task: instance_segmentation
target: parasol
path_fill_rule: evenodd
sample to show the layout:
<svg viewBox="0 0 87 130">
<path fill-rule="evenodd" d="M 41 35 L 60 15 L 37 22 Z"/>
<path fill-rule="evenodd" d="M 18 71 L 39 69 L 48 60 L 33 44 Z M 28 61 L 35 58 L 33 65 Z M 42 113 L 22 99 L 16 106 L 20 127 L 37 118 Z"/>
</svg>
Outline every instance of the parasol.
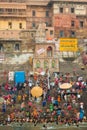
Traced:
<svg viewBox="0 0 87 130">
<path fill-rule="evenodd" d="M 31 89 L 31 93 L 33 97 L 40 97 L 42 95 L 43 91 L 43 89 L 41 87 L 37 86 L 36 86 Z"/>
<path fill-rule="evenodd" d="M 68 89 L 72 87 L 72 84 L 68 83 L 64 83 L 59 86 L 61 89 Z"/>
<path fill-rule="evenodd" d="M 38 72 L 34 72 L 34 74 L 39 75 L 41 73 Z"/>
</svg>

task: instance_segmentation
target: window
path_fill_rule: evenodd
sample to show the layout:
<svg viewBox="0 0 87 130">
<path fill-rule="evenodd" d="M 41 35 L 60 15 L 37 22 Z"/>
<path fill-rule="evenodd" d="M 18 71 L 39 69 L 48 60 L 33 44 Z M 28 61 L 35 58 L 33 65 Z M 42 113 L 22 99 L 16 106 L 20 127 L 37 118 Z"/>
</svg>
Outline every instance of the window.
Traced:
<svg viewBox="0 0 87 130">
<path fill-rule="evenodd" d="M 84 24 L 83 21 L 80 21 L 80 26 L 82 29 Z"/>
<path fill-rule="evenodd" d="M 71 21 L 71 26 L 74 27 L 75 26 L 75 22 L 73 21 Z"/>
<path fill-rule="evenodd" d="M 71 13 L 74 13 L 75 11 L 75 9 L 73 8 L 71 8 Z"/>
<path fill-rule="evenodd" d="M 36 16 L 36 13 L 34 9 L 32 12 L 32 16 Z"/>
<path fill-rule="evenodd" d="M 48 22 L 46 22 L 46 28 L 48 26 Z"/>
<path fill-rule="evenodd" d="M 20 49 L 20 47 L 18 43 L 16 44 L 15 45 L 15 51 L 19 51 Z"/>
<path fill-rule="evenodd" d="M 19 23 L 19 29 L 22 29 L 22 23 Z"/>
<path fill-rule="evenodd" d="M 46 11 L 46 17 L 49 17 L 49 11 Z"/>
<path fill-rule="evenodd" d="M 16 13 L 17 11 L 17 9 L 13 9 L 13 13 Z"/>
<path fill-rule="evenodd" d="M 34 37 L 34 35 L 35 34 L 31 33 L 31 37 Z"/>
<path fill-rule="evenodd" d="M 64 37 L 64 31 L 61 30 L 59 33 L 60 38 L 61 37 Z"/>
<path fill-rule="evenodd" d="M 53 59 L 52 64 L 52 68 L 55 68 L 55 61 Z"/>
<path fill-rule="evenodd" d="M 40 68 L 40 61 L 37 61 L 36 64 L 36 68 Z"/>
<path fill-rule="evenodd" d="M 0 44 L 0 52 L 4 51 L 4 49 L 3 44 Z"/>
<path fill-rule="evenodd" d="M 12 29 L 12 22 L 9 22 L 8 24 L 8 28 L 11 29 Z"/>
<path fill-rule="evenodd" d="M 61 14 L 62 12 L 63 14 L 63 8 L 61 6 L 59 10 Z"/>
<path fill-rule="evenodd" d="M 44 62 L 44 68 L 48 68 L 49 64 L 48 66 L 48 61 L 46 59 Z"/>
<path fill-rule="evenodd" d="M 12 9 L 7 9 L 8 14 L 9 13 L 12 13 Z"/>
<path fill-rule="evenodd" d="M 0 8 L 0 13 L 3 13 L 4 11 L 4 9 L 2 8 Z"/>
<path fill-rule="evenodd" d="M 47 55 L 48 57 L 52 57 L 52 47 L 50 45 L 47 49 Z"/>
<path fill-rule="evenodd" d="M 71 32 L 70 36 L 73 37 L 75 37 L 75 31 L 71 31 Z"/>
<path fill-rule="evenodd" d="M 45 29 L 46 33 L 48 30 L 49 29 Z"/>
<path fill-rule="evenodd" d="M 32 27 L 35 27 L 36 26 L 34 22 L 32 23 Z"/>
<path fill-rule="evenodd" d="M 50 30 L 50 35 L 53 35 L 53 30 Z"/>
</svg>

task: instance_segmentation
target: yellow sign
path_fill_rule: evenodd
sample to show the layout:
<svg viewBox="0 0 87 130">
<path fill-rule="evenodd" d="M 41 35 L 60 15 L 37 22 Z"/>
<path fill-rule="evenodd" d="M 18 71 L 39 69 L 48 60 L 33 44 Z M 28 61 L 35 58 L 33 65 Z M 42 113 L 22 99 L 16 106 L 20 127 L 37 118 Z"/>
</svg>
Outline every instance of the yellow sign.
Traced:
<svg viewBox="0 0 87 130">
<path fill-rule="evenodd" d="M 78 51 L 78 46 L 77 39 L 73 38 L 60 38 L 60 49 L 59 47 L 60 51 L 74 51 L 72 52 Z"/>
</svg>

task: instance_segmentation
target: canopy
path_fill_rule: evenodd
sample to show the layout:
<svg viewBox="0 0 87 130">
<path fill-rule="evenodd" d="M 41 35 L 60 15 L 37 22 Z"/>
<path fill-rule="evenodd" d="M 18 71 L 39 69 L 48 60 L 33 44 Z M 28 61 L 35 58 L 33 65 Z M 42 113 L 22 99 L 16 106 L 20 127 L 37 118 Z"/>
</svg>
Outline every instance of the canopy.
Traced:
<svg viewBox="0 0 87 130">
<path fill-rule="evenodd" d="M 54 39 L 50 37 L 48 38 L 46 39 L 48 40 L 52 40 Z"/>
<path fill-rule="evenodd" d="M 36 86 L 31 89 L 31 93 L 33 97 L 40 97 L 42 95 L 43 91 L 43 89 L 41 87 L 37 86 Z"/>
<path fill-rule="evenodd" d="M 68 83 L 64 83 L 59 86 L 61 89 L 68 89 L 72 87 L 72 84 Z"/>
</svg>

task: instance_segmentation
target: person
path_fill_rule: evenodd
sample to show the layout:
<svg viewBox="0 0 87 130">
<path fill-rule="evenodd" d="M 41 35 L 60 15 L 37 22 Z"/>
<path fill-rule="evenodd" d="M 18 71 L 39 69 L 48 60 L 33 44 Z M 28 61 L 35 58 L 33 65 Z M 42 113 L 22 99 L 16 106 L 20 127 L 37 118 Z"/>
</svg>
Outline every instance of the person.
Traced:
<svg viewBox="0 0 87 130">
<path fill-rule="evenodd" d="M 35 95 L 34 101 L 36 102 L 37 101 L 37 97 Z"/>
<path fill-rule="evenodd" d="M 6 104 L 4 102 L 2 105 L 2 112 L 5 113 L 6 111 Z"/>
<path fill-rule="evenodd" d="M 11 121 L 10 115 L 8 114 L 7 118 L 7 122 L 10 123 Z"/>
<path fill-rule="evenodd" d="M 47 125 L 45 124 L 43 124 L 43 128 L 46 129 L 47 129 Z"/>
</svg>

